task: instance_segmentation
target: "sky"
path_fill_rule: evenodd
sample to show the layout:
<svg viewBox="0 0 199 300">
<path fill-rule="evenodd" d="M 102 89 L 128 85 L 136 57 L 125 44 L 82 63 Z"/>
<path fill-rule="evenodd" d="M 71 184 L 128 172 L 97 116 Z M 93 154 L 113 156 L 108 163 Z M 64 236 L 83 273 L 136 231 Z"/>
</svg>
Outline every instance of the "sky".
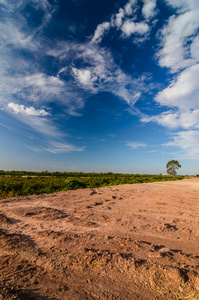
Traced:
<svg viewBox="0 0 199 300">
<path fill-rule="evenodd" d="M 169 160 L 176 159 L 182 166 L 178 174 L 199 174 L 199 0 L 27 0 L 0 0 L 0 169 L 6 170 L 108 172 L 152 174 L 166 173 L 166 165 Z"/>
</svg>

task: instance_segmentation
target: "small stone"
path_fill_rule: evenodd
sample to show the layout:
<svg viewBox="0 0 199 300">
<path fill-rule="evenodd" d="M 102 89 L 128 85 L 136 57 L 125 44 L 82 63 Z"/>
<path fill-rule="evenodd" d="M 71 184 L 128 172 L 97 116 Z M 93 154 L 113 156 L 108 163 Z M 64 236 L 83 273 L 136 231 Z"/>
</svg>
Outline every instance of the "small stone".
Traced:
<svg viewBox="0 0 199 300">
<path fill-rule="evenodd" d="M 91 190 L 93 191 L 89 194 L 92 195 L 96 194 L 98 193 L 94 190 Z"/>
<path fill-rule="evenodd" d="M 171 250 L 169 248 L 165 247 L 162 248 L 158 251 L 162 254 L 167 254 L 171 253 Z"/>
<path fill-rule="evenodd" d="M 183 292 L 183 290 L 182 286 L 179 286 L 179 291 L 182 292 Z"/>
</svg>

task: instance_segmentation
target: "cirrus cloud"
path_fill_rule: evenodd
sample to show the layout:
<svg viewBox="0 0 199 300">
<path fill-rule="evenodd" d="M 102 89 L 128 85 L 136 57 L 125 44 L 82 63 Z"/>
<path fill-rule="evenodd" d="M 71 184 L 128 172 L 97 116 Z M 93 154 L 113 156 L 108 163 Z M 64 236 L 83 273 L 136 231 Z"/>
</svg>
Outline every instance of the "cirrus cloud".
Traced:
<svg viewBox="0 0 199 300">
<path fill-rule="evenodd" d="M 198 159 L 199 151 L 199 146 L 198 148 L 199 142 L 199 130 L 189 130 L 185 131 L 180 131 L 172 135 L 172 141 L 168 142 L 169 143 L 164 144 L 164 146 L 176 148 L 180 148 L 182 150 L 181 154 L 178 154 L 178 156 L 181 156 L 185 158 L 189 158 Z"/>
<path fill-rule="evenodd" d="M 147 146 L 147 144 L 139 142 L 128 142 L 127 141 L 126 146 L 128 146 L 133 150 L 137 149 L 138 148 L 142 148 Z"/>
</svg>

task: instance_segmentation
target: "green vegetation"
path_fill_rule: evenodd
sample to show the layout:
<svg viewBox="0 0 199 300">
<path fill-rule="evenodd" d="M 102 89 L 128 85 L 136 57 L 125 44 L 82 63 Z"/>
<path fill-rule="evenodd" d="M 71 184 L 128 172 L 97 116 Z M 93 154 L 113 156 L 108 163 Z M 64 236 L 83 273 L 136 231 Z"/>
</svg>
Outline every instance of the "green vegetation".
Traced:
<svg viewBox="0 0 199 300">
<path fill-rule="evenodd" d="M 169 176 L 161 175 L 150 175 L 142 174 L 144 175 L 134 174 L 115 174 L 110 172 L 108 173 L 99 173 L 65 172 L 36 172 L 14 171 L 6 171 L 0 170 L 0 197 L 6 198 L 9 197 L 27 195 L 39 194 L 48 193 L 52 193 L 64 190 L 71 190 L 83 188 L 96 188 L 106 186 L 110 186 L 122 184 L 134 184 L 151 182 L 172 180 L 183 179 L 183 176 L 176 176 L 174 179 Z"/>
<path fill-rule="evenodd" d="M 180 168 L 181 168 L 181 166 L 177 160 L 172 160 L 168 162 L 166 166 L 167 170 L 167 172 L 168 174 L 173 176 L 173 177 L 177 175 L 177 174 L 176 170 Z"/>
</svg>

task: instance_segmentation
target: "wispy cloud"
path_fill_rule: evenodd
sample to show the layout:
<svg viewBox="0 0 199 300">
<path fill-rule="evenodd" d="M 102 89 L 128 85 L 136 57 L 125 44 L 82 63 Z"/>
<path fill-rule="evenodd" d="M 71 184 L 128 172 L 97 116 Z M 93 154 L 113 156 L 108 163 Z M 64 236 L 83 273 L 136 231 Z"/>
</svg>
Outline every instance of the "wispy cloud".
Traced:
<svg viewBox="0 0 199 300">
<path fill-rule="evenodd" d="M 34 132 L 41 133 L 41 134 L 47 136 L 45 137 L 50 137 L 59 138 L 63 137 L 63 134 L 58 131 L 55 124 L 53 124 L 53 122 L 51 120 L 44 117 L 29 115 L 24 115 L 17 114 L 16 117 L 18 120 L 24 123 L 30 127 Z"/>
<path fill-rule="evenodd" d="M 81 46 L 74 43 L 71 43 L 70 47 L 71 53 L 67 51 L 65 54 L 58 52 L 57 57 L 60 57 L 61 60 L 66 60 L 70 59 L 72 66 L 70 71 L 68 67 L 66 72 L 70 72 L 74 79 L 76 84 L 73 89 L 77 91 L 77 86 L 80 90 L 78 91 L 83 99 L 87 96 L 87 90 L 91 93 L 95 94 L 99 92 L 109 92 L 122 99 L 126 101 L 129 105 L 133 105 L 140 97 L 141 95 L 147 88 L 145 81 L 147 81 L 146 76 L 141 76 L 138 78 L 133 78 L 122 71 L 117 65 L 114 61 L 113 57 L 111 53 L 107 48 L 101 47 L 97 44 L 91 42 L 83 43 L 82 42 Z M 77 58 L 81 60 L 81 64 L 87 67 L 75 67 L 75 61 Z M 61 45 L 57 45 L 57 47 L 60 51 Z M 65 70 L 65 66 L 63 66 L 62 70 Z"/>
<path fill-rule="evenodd" d="M 100 39 L 100 32 L 104 30 L 108 29 L 109 25 L 105 23 L 97 28 L 93 38 L 89 41 L 81 44 L 73 42 L 52 42 L 44 39 L 29 28 L 28 24 L 23 19 L 15 25 L 15 21 L 11 17 L 5 22 L 0 22 L 0 26 L 2 30 L 2 35 L 1 39 L 3 43 L 0 47 L 0 103 L 3 108 L 10 102 L 16 102 L 26 106 L 37 105 L 46 106 L 53 101 L 59 102 L 65 110 L 65 112 L 73 116 L 79 116 L 78 110 L 84 106 L 85 99 L 88 97 L 88 91 L 92 94 L 104 91 L 112 93 L 132 105 L 140 98 L 141 94 L 145 89 L 145 78 L 142 76 L 136 79 L 124 73 L 116 64 L 111 53 L 108 49 L 100 47 L 97 43 L 93 43 L 93 39 Z M 41 61 L 47 58 L 52 59 L 57 69 L 57 74 L 53 73 L 52 75 L 46 73 Z M 25 56 L 20 55 L 21 51 L 28 51 L 29 54 Z M 16 59 L 15 52 L 17 47 L 19 54 Z"/>
<path fill-rule="evenodd" d="M 53 16 L 54 8 L 47 0 L 39 1 L 35 0 L 30 2 L 36 14 L 39 10 L 43 10 L 43 16 L 38 24 L 33 28 L 29 25 L 28 20 L 29 16 L 22 12 L 28 3 L 24 0 L 16 1 L 15 5 L 1 0 L 2 7 L 6 12 L 6 19 L 0 22 L 1 37 L 0 56 L 0 106 L 7 109 L 9 103 L 16 103 L 25 107 L 37 107 L 37 114 L 40 107 L 46 107 L 54 101 L 59 102 L 62 106 L 66 113 L 72 116 L 80 116 L 79 110 L 84 106 L 85 100 L 88 96 L 88 93 L 93 94 L 106 91 L 111 93 L 127 102 L 132 107 L 147 88 L 145 83 L 146 79 L 144 76 L 133 78 L 125 73 L 114 61 L 112 54 L 107 48 L 100 47 L 98 43 L 111 26 L 117 26 L 119 18 L 119 15 L 111 18 L 110 22 L 105 22 L 98 25 L 92 38 L 87 42 L 79 44 L 78 42 L 62 42 L 52 41 L 42 38 L 42 32 L 48 19 Z M 123 9 L 124 15 L 124 19 L 120 26 L 124 25 L 123 31 L 129 36 L 133 30 L 141 34 L 148 30 L 148 25 L 143 23 L 133 22 L 129 26 L 125 23 L 135 10 L 137 1 L 129 0 Z M 57 72 L 46 70 L 41 61 L 50 59 Z M 13 11 L 16 11 L 16 18 L 13 17 Z M 134 29 L 130 28 L 134 25 Z"/>
<path fill-rule="evenodd" d="M 166 144 L 163 145 L 165 146 L 174 148 L 178 148 L 182 149 L 182 151 L 181 156 L 185 158 L 197 158 L 198 160 L 199 150 L 199 146 L 198 148 L 199 142 L 199 131 L 197 130 L 189 130 L 187 131 L 181 131 L 174 134 L 173 135 L 171 138 L 172 138 L 172 141 L 171 141 Z"/>
<path fill-rule="evenodd" d="M 142 148 L 147 146 L 147 144 L 138 142 L 128 142 L 127 141 L 126 146 L 128 146 L 133 150 L 137 149 L 138 148 Z"/>
<path fill-rule="evenodd" d="M 110 49 L 101 46 L 104 37 L 114 31 L 117 39 L 130 39 L 135 43 L 143 41 L 150 37 L 154 19 L 158 13 L 156 0 L 130 0 L 107 19 L 97 26 L 92 35 L 83 42 L 48 40 L 43 34 L 57 7 L 46 0 L 35 0 L 29 1 L 25 0 L 11 1 L 0 0 L 3 16 L 0 21 L 0 106 L 36 132 L 46 136 L 45 140 L 50 144 L 42 150 L 54 153 L 60 153 L 72 151 L 83 151 L 84 147 L 77 147 L 67 143 L 63 139 L 63 135 L 57 128 L 54 118 L 54 112 L 51 108 L 52 103 L 58 104 L 63 112 L 71 116 L 79 116 L 87 98 L 101 92 L 109 92 L 124 101 L 132 108 L 151 87 L 147 84 L 147 76 L 140 75 L 132 76 L 126 73 L 115 61 Z M 191 144 L 198 143 L 197 134 L 199 115 L 199 89 L 198 85 L 199 71 L 199 39 L 198 35 L 199 21 L 199 6 L 198 1 L 174 0 L 166 0 L 167 4 L 176 10 L 176 14 L 170 17 L 169 21 L 159 33 L 160 47 L 156 54 L 156 58 L 160 67 L 167 68 L 173 78 L 168 86 L 159 92 L 154 99 L 166 112 L 153 116 L 146 116 L 140 114 L 142 122 L 153 122 L 173 130 L 189 130 L 177 132 L 168 146 L 174 146 L 175 141 L 183 150 L 183 143 L 187 138 L 186 132 L 192 134 Z M 31 15 L 25 11 L 29 4 L 37 17 L 34 26 L 31 26 Z M 145 147 L 146 143 L 130 142 L 125 144 L 133 149 Z M 48 68 L 43 62 L 48 62 Z"/>
<path fill-rule="evenodd" d="M 64 142 L 50 141 L 43 141 L 42 145 L 39 147 L 31 146 L 27 146 L 27 148 L 28 148 L 34 152 L 40 153 L 44 152 L 48 152 L 54 154 L 60 154 L 74 152 L 80 152 L 85 151 L 86 147 L 77 147 L 71 144 Z"/>
<path fill-rule="evenodd" d="M 49 147 L 44 148 L 44 150 L 50 152 L 54 154 L 61 153 L 78 152 L 84 151 L 85 149 L 85 147 L 77 147 L 68 143 L 52 142 L 51 143 L 49 146 Z"/>
<path fill-rule="evenodd" d="M 110 22 L 105 22 L 103 23 L 98 25 L 96 30 L 95 31 L 94 35 L 91 41 L 92 42 L 101 42 L 102 39 L 105 33 L 109 30 L 111 26 Z"/>
<path fill-rule="evenodd" d="M 6 109 L 10 114 L 15 115 L 17 119 L 24 123 L 34 130 L 44 135 L 54 137 L 61 137 L 61 135 L 56 128 L 56 127 L 51 120 L 45 117 L 50 115 L 48 112 L 43 109 L 36 109 L 33 107 L 28 107 L 14 103 L 12 103 L 12 102 L 7 105 Z"/>
</svg>

